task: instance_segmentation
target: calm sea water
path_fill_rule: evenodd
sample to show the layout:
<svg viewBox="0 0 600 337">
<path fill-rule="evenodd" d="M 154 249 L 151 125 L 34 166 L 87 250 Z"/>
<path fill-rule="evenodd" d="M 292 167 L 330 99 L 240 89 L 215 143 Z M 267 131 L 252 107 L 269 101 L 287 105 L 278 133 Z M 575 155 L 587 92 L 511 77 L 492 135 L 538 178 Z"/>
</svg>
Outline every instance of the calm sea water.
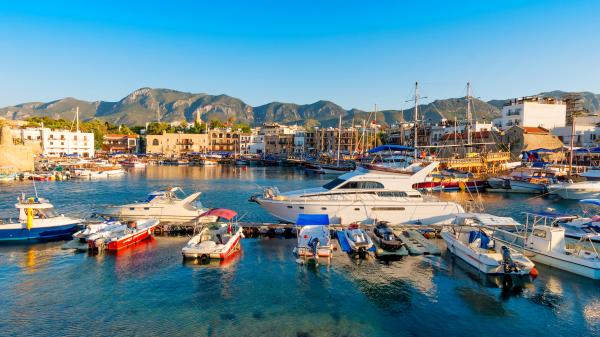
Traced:
<svg viewBox="0 0 600 337">
<path fill-rule="evenodd" d="M 331 265 L 309 268 L 297 265 L 292 254 L 294 239 L 243 239 L 241 254 L 221 264 L 201 265 L 182 262 L 180 249 L 187 242 L 187 237 L 158 237 L 115 254 L 88 255 L 60 249 L 62 242 L 27 245 L 0 245 L 0 336 L 98 336 L 102 335 L 131 336 L 173 335 L 172 336 L 422 336 L 430 335 L 529 336 L 587 336 L 600 334 L 600 283 L 539 265 L 540 276 L 522 287 L 505 290 L 498 286 L 496 279 L 483 277 L 462 262 L 451 257 L 447 252 L 437 257 L 409 257 L 385 263 L 374 260 L 355 261 L 338 252 Z M 276 185 L 282 190 L 318 186 L 327 180 L 323 177 L 305 176 L 301 170 L 279 168 L 191 167 L 149 167 L 147 171 L 112 180 L 94 181 L 43 182 L 36 184 L 40 195 L 50 198 L 61 213 L 86 216 L 106 205 L 141 200 L 148 192 L 168 185 L 181 186 L 187 191 L 200 190 L 204 192 L 201 200 L 206 206 L 232 208 L 243 214 L 245 221 L 275 221 L 247 198 L 263 186 Z M 490 194 L 483 196 L 483 202 L 490 213 L 520 217 L 520 211 L 552 208 L 561 210 L 578 209 L 576 204 L 549 199 L 518 195 Z M 21 191 L 33 193 L 32 184 L 28 183 L 0 184 L 0 217 L 14 216 L 14 202 Z M 448 199 L 467 200 L 469 196 L 457 193 L 442 196 Z"/>
</svg>

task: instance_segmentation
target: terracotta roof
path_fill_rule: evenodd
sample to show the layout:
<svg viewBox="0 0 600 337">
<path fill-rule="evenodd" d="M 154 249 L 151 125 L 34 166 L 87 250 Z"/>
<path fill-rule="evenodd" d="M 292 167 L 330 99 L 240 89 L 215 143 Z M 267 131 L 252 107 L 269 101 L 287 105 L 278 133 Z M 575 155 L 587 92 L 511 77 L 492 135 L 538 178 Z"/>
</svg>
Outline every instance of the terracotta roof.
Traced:
<svg viewBox="0 0 600 337">
<path fill-rule="evenodd" d="M 134 135 L 118 134 L 108 134 L 104 135 L 104 138 L 137 138 L 140 136 L 133 134 Z"/>
<path fill-rule="evenodd" d="M 546 129 L 541 127 L 522 127 L 524 133 L 531 134 L 549 134 L 549 130 Z"/>
</svg>

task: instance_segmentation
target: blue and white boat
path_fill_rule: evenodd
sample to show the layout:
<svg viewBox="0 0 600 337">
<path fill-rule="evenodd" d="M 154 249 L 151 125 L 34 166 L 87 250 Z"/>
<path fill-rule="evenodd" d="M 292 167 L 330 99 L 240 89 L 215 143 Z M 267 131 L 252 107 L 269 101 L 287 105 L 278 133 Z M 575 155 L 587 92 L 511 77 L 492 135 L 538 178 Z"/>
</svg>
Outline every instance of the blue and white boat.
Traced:
<svg viewBox="0 0 600 337">
<path fill-rule="evenodd" d="M 14 205 L 19 211 L 19 215 L 18 219 L 4 219 L 0 220 L 0 241 L 11 241 L 34 240 L 44 241 L 69 237 L 73 232 L 77 230 L 78 226 L 83 220 L 56 214 L 53 205 L 44 199 L 35 197 L 26 198 L 23 196 L 18 199 L 18 203 Z"/>
</svg>

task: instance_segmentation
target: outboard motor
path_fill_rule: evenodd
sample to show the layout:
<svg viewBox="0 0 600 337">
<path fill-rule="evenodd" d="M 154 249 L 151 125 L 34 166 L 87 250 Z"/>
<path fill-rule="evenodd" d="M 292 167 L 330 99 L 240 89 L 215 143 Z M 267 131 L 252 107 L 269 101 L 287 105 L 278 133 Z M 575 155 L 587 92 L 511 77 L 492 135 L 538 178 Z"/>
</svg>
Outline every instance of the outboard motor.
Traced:
<svg viewBox="0 0 600 337">
<path fill-rule="evenodd" d="M 503 261 L 504 272 L 507 273 L 518 272 L 518 269 L 516 264 L 514 263 L 510 254 L 510 250 L 505 246 L 501 246 Z"/>
<path fill-rule="evenodd" d="M 313 254 L 314 258 L 318 258 L 318 247 L 320 242 L 318 238 L 314 237 L 315 238 L 311 238 L 308 242 L 308 247 L 310 247 Z"/>
</svg>

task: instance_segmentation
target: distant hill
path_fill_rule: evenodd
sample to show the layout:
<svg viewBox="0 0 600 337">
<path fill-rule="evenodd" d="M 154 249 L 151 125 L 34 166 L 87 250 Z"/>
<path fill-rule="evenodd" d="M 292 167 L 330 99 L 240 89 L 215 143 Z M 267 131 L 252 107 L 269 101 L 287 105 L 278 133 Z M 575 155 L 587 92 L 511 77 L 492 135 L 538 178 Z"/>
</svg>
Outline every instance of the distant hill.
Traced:
<svg viewBox="0 0 600 337">
<path fill-rule="evenodd" d="M 325 126 L 336 126 L 341 115 L 346 126 L 353 120 L 357 125 L 372 116 L 372 112 L 355 109 L 346 110 L 340 106 L 330 101 L 323 100 L 310 104 L 302 104 L 275 102 L 253 107 L 237 98 L 225 95 L 211 95 L 203 93 L 190 93 L 166 89 L 140 88 L 117 102 L 98 101 L 90 102 L 69 98 L 61 99 L 45 103 L 41 102 L 25 103 L 0 109 L 0 116 L 9 119 L 22 119 L 34 116 L 43 116 L 70 119 L 74 117 L 76 107 L 80 108 L 80 118 L 87 120 L 95 118 L 117 124 L 140 125 L 156 120 L 157 110 L 159 110 L 161 120 L 168 122 L 186 120 L 191 123 L 198 112 L 203 120 L 208 121 L 212 119 L 233 120 L 254 125 L 259 125 L 265 122 L 275 122 L 287 124 L 303 124 L 308 120 L 315 120 Z M 420 119 L 435 122 L 445 118 L 451 120 L 464 120 L 466 113 L 466 101 L 463 97 L 436 100 L 419 106 Z M 492 100 L 488 102 L 474 99 L 474 118 L 489 121 L 500 115 L 500 109 L 507 100 Z M 413 108 L 402 110 L 386 110 L 377 112 L 377 121 L 390 124 L 400 121 L 411 121 L 413 117 Z M 600 111 L 600 95 L 584 92 L 585 107 L 594 112 Z M 566 93 L 561 91 L 552 91 L 541 95 L 560 97 Z"/>
</svg>

